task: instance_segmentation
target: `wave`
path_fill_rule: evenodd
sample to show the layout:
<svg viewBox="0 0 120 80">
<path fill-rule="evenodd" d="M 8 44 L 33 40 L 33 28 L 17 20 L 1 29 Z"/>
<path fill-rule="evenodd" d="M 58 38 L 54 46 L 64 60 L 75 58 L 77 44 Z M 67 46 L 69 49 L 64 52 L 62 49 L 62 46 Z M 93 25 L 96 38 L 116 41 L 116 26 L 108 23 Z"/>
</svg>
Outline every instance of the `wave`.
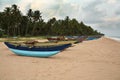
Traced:
<svg viewBox="0 0 120 80">
<path fill-rule="evenodd" d="M 107 35 L 107 38 L 109 38 L 120 42 L 120 37 L 118 36 L 110 36 L 108 37 Z"/>
</svg>

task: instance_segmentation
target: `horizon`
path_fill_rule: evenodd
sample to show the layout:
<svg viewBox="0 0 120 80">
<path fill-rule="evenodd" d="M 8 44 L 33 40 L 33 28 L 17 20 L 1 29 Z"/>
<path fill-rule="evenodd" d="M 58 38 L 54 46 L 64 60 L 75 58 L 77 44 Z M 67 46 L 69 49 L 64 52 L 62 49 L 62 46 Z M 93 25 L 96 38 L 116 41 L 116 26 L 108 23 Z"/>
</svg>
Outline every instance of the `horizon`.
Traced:
<svg viewBox="0 0 120 80">
<path fill-rule="evenodd" d="M 9 7 L 13 4 L 14 4 L 18 5 L 21 12 L 25 15 L 27 13 L 28 9 L 39 10 L 42 12 L 43 19 L 47 21 L 49 19 L 53 17 L 56 17 L 56 19 L 63 19 L 67 16 L 69 16 L 71 18 L 76 18 L 79 22 L 82 21 L 86 24 L 90 26 L 96 30 L 103 33 L 108 36 L 118 36 L 120 35 L 120 31 L 119 27 L 120 23 L 119 24 L 120 18 L 120 13 L 119 9 L 120 5 L 120 0 L 99 0 L 101 1 L 95 0 L 86 0 L 82 1 L 76 0 L 72 1 L 74 0 L 48 0 L 50 1 L 44 0 L 40 0 L 42 1 L 37 0 L 33 1 L 34 0 L 0 0 L 0 12 L 4 10 L 6 8 L 4 7 Z"/>
</svg>

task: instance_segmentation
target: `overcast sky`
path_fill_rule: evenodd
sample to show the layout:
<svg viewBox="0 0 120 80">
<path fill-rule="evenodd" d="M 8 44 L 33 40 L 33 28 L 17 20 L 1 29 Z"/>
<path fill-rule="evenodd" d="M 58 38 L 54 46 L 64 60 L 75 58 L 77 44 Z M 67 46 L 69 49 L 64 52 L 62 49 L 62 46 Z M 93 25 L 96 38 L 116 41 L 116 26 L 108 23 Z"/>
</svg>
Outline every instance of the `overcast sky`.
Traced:
<svg viewBox="0 0 120 80">
<path fill-rule="evenodd" d="M 120 0 L 0 0 L 0 11 L 3 11 L 4 8 L 12 5 L 13 4 L 17 4 L 20 8 L 20 9 L 24 15 L 25 13 L 26 15 L 26 11 L 31 8 L 31 9 L 36 10 L 40 10 L 42 13 L 43 19 L 47 20 L 49 18 L 56 17 L 58 19 L 63 19 L 67 16 L 69 16 L 71 18 L 75 18 L 79 21 L 83 21 L 86 24 L 93 27 L 93 28 L 98 30 L 99 31 L 104 33 L 109 36 L 111 35 L 114 36 L 120 36 Z"/>
</svg>

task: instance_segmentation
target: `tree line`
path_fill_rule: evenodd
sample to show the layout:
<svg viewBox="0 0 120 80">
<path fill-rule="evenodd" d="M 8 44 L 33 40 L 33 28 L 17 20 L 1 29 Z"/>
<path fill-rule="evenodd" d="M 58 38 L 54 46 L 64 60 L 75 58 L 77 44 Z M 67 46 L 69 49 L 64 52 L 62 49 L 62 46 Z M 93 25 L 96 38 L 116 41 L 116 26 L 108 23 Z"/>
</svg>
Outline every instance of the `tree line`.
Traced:
<svg viewBox="0 0 120 80">
<path fill-rule="evenodd" d="M 10 7 L 6 7 L 3 12 L 0 12 L 0 36 L 47 36 L 45 35 L 52 36 L 61 36 L 65 35 L 69 36 L 76 35 L 103 35 L 103 34 L 99 32 L 96 30 L 95 30 L 89 26 L 85 25 L 82 21 L 80 22 L 78 22 L 75 18 L 71 19 L 70 20 L 69 16 L 66 16 L 65 19 L 60 19 L 58 20 L 54 17 L 50 19 L 46 22 L 45 22 L 43 18 L 42 20 L 41 12 L 38 10 L 32 11 L 34 10 L 30 9 L 27 11 L 27 15 L 23 15 L 19 9 L 17 5 L 14 4 Z"/>
</svg>

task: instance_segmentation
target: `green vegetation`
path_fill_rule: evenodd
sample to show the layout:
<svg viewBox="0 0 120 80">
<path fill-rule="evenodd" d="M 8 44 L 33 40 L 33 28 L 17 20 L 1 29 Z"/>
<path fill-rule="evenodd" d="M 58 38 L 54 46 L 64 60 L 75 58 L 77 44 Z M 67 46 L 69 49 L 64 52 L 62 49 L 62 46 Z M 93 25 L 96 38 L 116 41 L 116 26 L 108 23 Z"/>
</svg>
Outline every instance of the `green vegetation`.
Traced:
<svg viewBox="0 0 120 80">
<path fill-rule="evenodd" d="M 3 12 L 0 12 L 0 37 L 11 37 L 15 36 L 19 37 L 24 36 L 28 37 L 33 36 L 52 36 L 50 35 L 56 36 L 61 35 L 59 36 L 72 35 L 77 35 L 75 36 L 80 35 L 78 36 L 83 35 L 103 35 L 103 34 L 97 31 L 92 29 L 91 27 L 86 25 L 82 22 L 78 22 L 74 17 L 74 19 L 70 19 L 69 16 L 66 16 L 66 18 L 62 20 L 56 20 L 56 19 L 54 16 L 51 20 L 50 18 L 46 23 L 42 18 L 41 13 L 39 10 L 34 11 L 31 9 L 28 10 L 27 15 L 23 15 L 19 9 L 17 5 L 16 6 L 15 4 L 10 7 L 6 7 Z"/>
</svg>

